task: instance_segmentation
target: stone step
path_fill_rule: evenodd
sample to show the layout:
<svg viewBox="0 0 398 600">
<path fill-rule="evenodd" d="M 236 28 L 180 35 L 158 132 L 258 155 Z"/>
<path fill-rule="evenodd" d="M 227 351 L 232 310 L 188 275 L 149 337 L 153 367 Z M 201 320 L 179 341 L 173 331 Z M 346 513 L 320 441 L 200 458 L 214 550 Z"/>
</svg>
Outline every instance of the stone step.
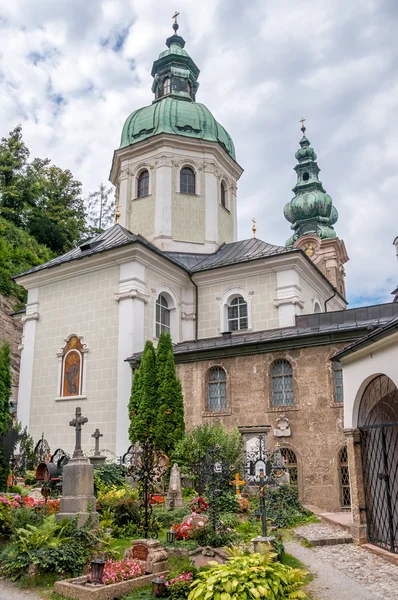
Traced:
<svg viewBox="0 0 398 600">
<path fill-rule="evenodd" d="M 298 540 L 306 542 L 309 546 L 323 546 L 345 544 L 353 543 L 353 539 L 352 536 L 339 528 L 332 527 L 323 523 L 312 523 L 294 529 L 295 536 Z"/>
</svg>

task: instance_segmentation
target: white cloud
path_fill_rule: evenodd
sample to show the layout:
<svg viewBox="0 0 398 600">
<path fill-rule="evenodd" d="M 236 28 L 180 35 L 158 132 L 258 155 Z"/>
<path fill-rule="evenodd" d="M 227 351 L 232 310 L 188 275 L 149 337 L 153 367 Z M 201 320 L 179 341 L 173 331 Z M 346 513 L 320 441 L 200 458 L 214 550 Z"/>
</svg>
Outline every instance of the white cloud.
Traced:
<svg viewBox="0 0 398 600">
<path fill-rule="evenodd" d="M 398 182 L 396 163 L 398 148 L 398 82 L 394 66 L 397 62 L 396 33 L 398 16 L 394 1 L 323 0 L 307 5 L 290 0 L 278 2 L 255 0 L 245 4 L 238 0 L 184 0 L 180 2 L 180 31 L 187 43 L 186 48 L 201 69 L 198 99 L 209 107 L 234 138 L 239 163 L 246 169 L 239 184 L 239 224 L 241 237 L 251 236 L 251 218 L 256 216 L 258 237 L 281 245 L 290 235 L 289 223 L 283 218 L 283 208 L 293 195 L 295 154 L 299 139 L 299 117 L 307 117 L 308 135 L 318 154 L 323 183 L 340 211 L 336 231 L 345 242 L 351 261 L 347 267 L 347 289 L 350 298 L 379 297 L 388 301 L 398 278 L 392 240 L 398 234 L 396 190 Z M 1 48 L 0 53 L 0 135 L 4 135 L 20 122 L 32 156 L 47 156 L 63 168 L 70 168 L 87 193 L 108 179 L 113 150 L 118 147 L 123 122 L 134 109 L 152 102 L 150 69 L 170 31 L 175 3 L 169 0 L 16 0 L 3 4 L 0 17 Z"/>
</svg>

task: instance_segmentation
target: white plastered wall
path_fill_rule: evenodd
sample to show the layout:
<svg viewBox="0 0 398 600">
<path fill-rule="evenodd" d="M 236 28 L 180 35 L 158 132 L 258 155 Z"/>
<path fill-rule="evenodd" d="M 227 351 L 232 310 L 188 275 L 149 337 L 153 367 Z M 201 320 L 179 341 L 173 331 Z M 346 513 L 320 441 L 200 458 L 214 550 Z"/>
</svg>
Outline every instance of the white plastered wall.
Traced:
<svg viewBox="0 0 398 600">
<path fill-rule="evenodd" d="M 119 278 L 119 267 L 113 266 L 44 285 L 38 289 L 39 318 L 36 322 L 35 349 L 34 355 L 29 427 L 32 436 L 37 441 L 43 432 L 53 451 L 60 446 L 69 453 L 73 451 L 75 438 L 74 429 L 67 424 L 73 417 L 76 406 L 81 406 L 83 415 L 88 417 L 88 424 L 83 427 L 82 444 L 84 451 L 93 447 L 92 434 L 97 426 L 105 436 L 101 440 L 101 446 L 114 452 L 116 441 L 116 423 L 119 308 L 114 296 L 118 288 Z M 55 401 L 59 393 L 57 382 L 58 378 L 58 359 L 57 354 L 66 337 L 72 333 L 81 336 L 88 349 L 84 359 L 87 363 L 86 399 Z"/>
<path fill-rule="evenodd" d="M 347 429 L 356 428 L 358 423 L 358 412 L 363 393 L 370 382 L 377 376 L 381 374 L 387 375 L 395 384 L 398 388 L 398 332 L 365 348 L 345 357 L 341 360 L 343 368 L 344 402 L 344 427 Z"/>
</svg>

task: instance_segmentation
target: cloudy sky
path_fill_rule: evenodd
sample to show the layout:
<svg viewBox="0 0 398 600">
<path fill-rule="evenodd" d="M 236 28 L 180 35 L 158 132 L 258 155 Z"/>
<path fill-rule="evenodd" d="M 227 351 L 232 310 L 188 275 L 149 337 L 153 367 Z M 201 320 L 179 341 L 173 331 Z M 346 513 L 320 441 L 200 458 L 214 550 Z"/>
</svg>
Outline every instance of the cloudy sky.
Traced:
<svg viewBox="0 0 398 600">
<path fill-rule="evenodd" d="M 392 242 L 398 234 L 398 4 L 397 0 L 317 0 L 308 4 L 291 0 L 178 0 L 107 0 L 2 0 L 0 7 L 0 136 L 5 135 L 19 123 L 32 156 L 48 157 L 61 168 L 69 168 L 82 183 L 86 194 L 108 179 L 113 151 L 119 144 L 122 125 L 131 111 L 152 102 L 150 69 L 171 32 L 172 16 L 176 8 L 180 11 L 180 34 L 187 40 L 186 48 L 201 70 L 198 100 L 206 105 L 230 133 L 236 145 L 237 159 L 245 170 L 239 185 L 239 237 L 251 237 L 251 218 L 256 217 L 259 238 L 282 245 L 292 232 L 283 216 L 283 207 L 291 198 L 295 182 L 294 155 L 300 138 L 299 117 L 306 117 L 307 134 L 318 155 L 321 178 L 340 214 L 336 227 L 337 235 L 345 241 L 350 261 L 347 265 L 347 294 L 351 306 L 392 300 L 390 293 L 398 283 L 397 263 Z"/>
</svg>

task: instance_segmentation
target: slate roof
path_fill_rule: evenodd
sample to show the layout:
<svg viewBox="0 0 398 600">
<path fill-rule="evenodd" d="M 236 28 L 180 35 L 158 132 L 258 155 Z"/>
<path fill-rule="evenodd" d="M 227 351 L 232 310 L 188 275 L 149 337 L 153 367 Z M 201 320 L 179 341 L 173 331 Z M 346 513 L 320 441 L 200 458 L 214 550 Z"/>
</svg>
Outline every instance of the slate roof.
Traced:
<svg viewBox="0 0 398 600">
<path fill-rule="evenodd" d="M 339 360 L 343 357 L 355 352 L 361 348 L 368 346 L 383 338 L 388 336 L 397 331 L 398 331 L 398 316 L 396 316 L 371 332 L 358 340 L 347 346 L 342 350 L 335 354 L 332 360 Z M 396 305 L 398 303 L 392 303 Z"/>
<path fill-rule="evenodd" d="M 388 324 L 393 316 L 398 322 L 398 303 L 390 303 L 381 305 L 349 309 L 327 313 L 321 313 L 297 316 L 295 326 L 262 331 L 237 334 L 224 334 L 216 337 L 184 342 L 174 346 L 173 350 L 177 361 L 183 355 L 195 355 L 195 359 L 201 354 L 217 351 L 226 355 L 229 349 L 241 347 L 241 353 L 245 347 L 245 353 L 254 353 L 259 350 L 260 345 L 269 345 L 269 352 L 282 346 L 291 347 L 301 340 L 301 346 L 317 345 L 321 336 L 329 343 L 336 341 L 344 335 L 345 341 L 361 337 L 366 330 L 377 328 Z M 126 361 L 133 362 L 139 360 L 141 353 L 130 356 Z"/>
<path fill-rule="evenodd" d="M 63 255 L 55 258 L 50 261 L 15 276 L 15 278 L 34 273 L 61 265 L 75 260 L 79 260 L 100 253 L 138 242 L 157 254 L 172 262 L 185 270 L 193 273 L 201 271 L 266 257 L 293 251 L 281 246 L 272 245 L 254 238 L 223 245 L 213 254 L 204 254 L 169 252 L 163 252 L 146 240 L 143 236 L 135 234 L 118 224 L 116 224 L 105 231 Z"/>
<path fill-rule="evenodd" d="M 172 258 L 168 256 L 150 243 L 143 236 L 134 234 L 117 223 L 100 234 L 63 255 L 57 257 L 46 263 L 40 265 L 15 276 L 15 278 L 30 274 L 46 269 L 55 267 L 75 260 L 79 260 L 96 254 L 112 250 L 130 244 L 138 242 L 151 250 L 157 254 L 166 258 L 181 267 L 182 265 Z"/>
<path fill-rule="evenodd" d="M 244 240 L 222 245 L 215 253 L 208 256 L 191 269 L 195 272 L 203 271 L 225 266 L 249 261 L 257 259 L 269 257 L 275 255 L 284 254 L 292 251 L 282 246 L 274 245 L 255 238 Z"/>
</svg>

